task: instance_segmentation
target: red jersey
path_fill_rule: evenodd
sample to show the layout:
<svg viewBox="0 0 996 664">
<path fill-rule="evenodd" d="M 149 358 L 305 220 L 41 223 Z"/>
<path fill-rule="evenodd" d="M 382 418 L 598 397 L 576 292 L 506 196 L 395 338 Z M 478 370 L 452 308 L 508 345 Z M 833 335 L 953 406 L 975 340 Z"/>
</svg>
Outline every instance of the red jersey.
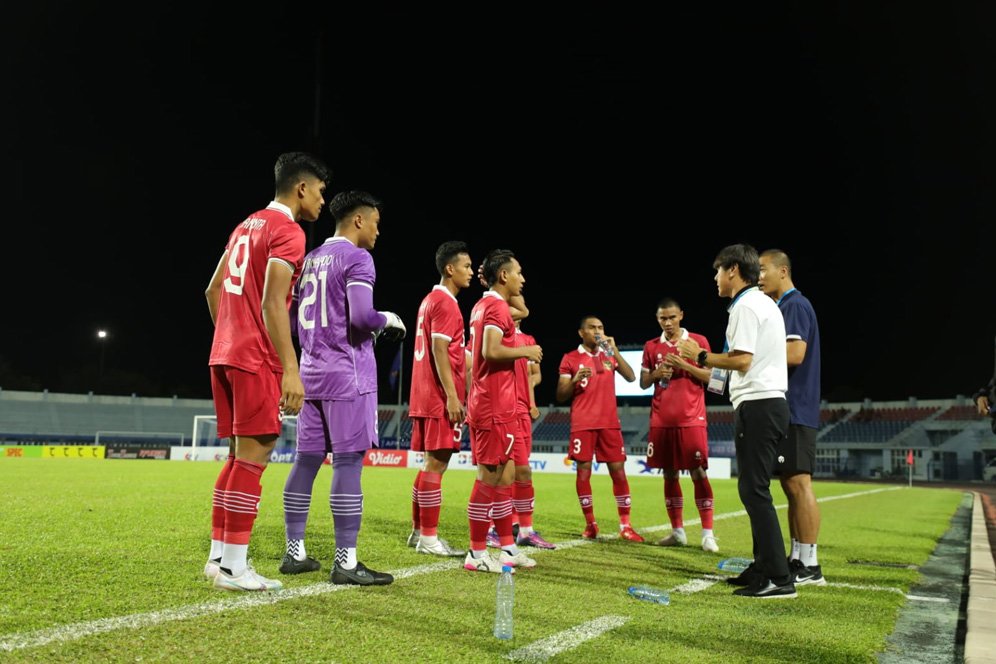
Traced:
<svg viewBox="0 0 996 664">
<path fill-rule="evenodd" d="M 655 383 L 651 407 L 650 427 L 707 427 L 705 400 L 705 385 L 685 370 L 675 369 L 667 387 L 662 389 L 659 383 Z M 662 363 L 665 355 L 678 353 L 677 346 L 666 339 L 663 333 L 658 337 L 645 342 L 641 366 L 642 370 L 651 371 Z M 682 329 L 681 339 L 693 339 L 704 350 L 711 351 L 708 340 L 701 335 Z"/>
<path fill-rule="evenodd" d="M 520 415 L 528 415 L 531 406 L 530 397 L 530 368 L 531 360 L 524 358 L 520 358 L 515 361 L 516 405 L 516 413 Z M 536 342 L 534 337 L 517 329 L 515 337 L 515 344 L 517 347 L 535 345 Z"/>
<path fill-rule="evenodd" d="M 419 308 L 415 335 L 409 406 L 409 416 L 446 418 L 446 394 L 439 376 L 432 350 L 433 340 L 438 337 L 447 341 L 451 373 L 457 396 L 461 403 L 465 403 L 466 397 L 464 320 L 456 299 L 448 289 L 441 285 L 436 285 L 423 299 Z"/>
<path fill-rule="evenodd" d="M 468 414 L 467 421 L 472 427 L 491 430 L 493 422 L 507 423 L 515 419 L 516 396 L 514 362 L 490 362 L 484 359 L 482 352 L 484 332 L 486 328 L 496 328 L 502 333 L 501 345 L 514 348 L 516 329 L 506 301 L 495 291 L 489 289 L 473 307 L 470 322 L 470 338 L 473 360 L 471 389 L 467 406 Z"/>
<path fill-rule="evenodd" d="M 574 387 L 574 395 L 571 404 L 571 431 L 599 429 L 620 429 L 621 425 L 617 410 L 615 388 L 615 369 L 618 363 L 614 356 L 607 356 L 600 348 L 594 356 L 586 350 L 582 345 L 575 350 L 564 354 L 558 370 L 559 375 L 573 377 L 581 367 L 590 367 L 594 372 L 591 376 L 580 381 Z"/>
<path fill-rule="evenodd" d="M 226 248 L 228 256 L 217 314 L 209 365 L 227 365 L 255 373 L 265 364 L 274 371 L 282 371 L 281 363 L 263 321 L 262 312 L 262 297 L 267 268 L 271 261 L 280 261 L 293 273 L 286 303 L 289 311 L 292 298 L 293 286 L 300 276 L 305 252 L 305 232 L 294 220 L 289 208 L 274 201 L 265 208 L 252 214 L 236 227 L 230 236 Z"/>
</svg>

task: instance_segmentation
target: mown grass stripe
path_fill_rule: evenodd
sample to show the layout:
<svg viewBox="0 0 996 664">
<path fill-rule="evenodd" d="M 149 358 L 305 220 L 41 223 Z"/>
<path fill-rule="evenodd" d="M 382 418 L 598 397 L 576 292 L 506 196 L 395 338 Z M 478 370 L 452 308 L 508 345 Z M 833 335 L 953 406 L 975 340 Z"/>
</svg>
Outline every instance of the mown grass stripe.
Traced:
<svg viewBox="0 0 996 664">
<path fill-rule="evenodd" d="M 20 634 L 12 634 L 0 636 L 0 653 L 36 647 L 58 642 L 69 642 L 95 635 L 125 629 L 138 629 L 161 624 L 258 606 L 345 590 L 354 590 L 360 586 L 339 586 L 325 582 L 283 590 L 276 593 L 253 593 L 167 610 L 155 611 L 69 624 Z M 462 563 L 452 560 L 390 571 L 398 580 L 462 567 Z M 818 502 L 863 496 L 906 487 L 885 487 L 818 499 Z M 593 543 L 593 540 L 576 539 L 556 543 L 557 550 L 563 550 Z M 713 518 L 720 520 L 746 515 L 744 509 L 717 515 Z M 640 529 L 646 531 L 670 529 L 669 525 Z M 618 534 L 600 535 L 600 540 L 617 538 Z M 852 586 L 856 589 L 883 590 L 879 587 Z M 530 555 L 546 553 L 551 551 L 537 550 Z M 923 601 L 942 601 L 926 597 Z M 888 590 L 903 593 L 894 587 Z M 777 509 L 783 509 L 785 505 L 778 505 Z M 698 523 L 690 520 L 687 524 Z M 843 586 L 847 584 L 829 584 Z"/>
</svg>

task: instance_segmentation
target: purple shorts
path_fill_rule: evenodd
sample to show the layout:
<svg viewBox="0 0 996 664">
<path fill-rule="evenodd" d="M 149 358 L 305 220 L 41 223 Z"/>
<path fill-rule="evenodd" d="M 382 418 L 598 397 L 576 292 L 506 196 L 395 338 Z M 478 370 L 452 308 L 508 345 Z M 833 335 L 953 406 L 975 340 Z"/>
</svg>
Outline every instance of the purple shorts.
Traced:
<svg viewBox="0 0 996 664">
<path fill-rule="evenodd" d="M 377 427 L 377 392 L 372 392 L 358 397 L 352 400 L 306 400 L 298 417 L 297 428 L 297 451 L 301 453 L 316 453 L 321 454 L 363 451 L 378 446 Z"/>
</svg>

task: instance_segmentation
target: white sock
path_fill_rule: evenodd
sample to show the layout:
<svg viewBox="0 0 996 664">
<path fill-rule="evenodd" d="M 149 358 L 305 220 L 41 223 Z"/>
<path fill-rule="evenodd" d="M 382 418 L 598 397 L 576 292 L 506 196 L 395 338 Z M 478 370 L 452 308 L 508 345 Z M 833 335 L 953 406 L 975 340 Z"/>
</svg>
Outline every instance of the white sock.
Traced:
<svg viewBox="0 0 996 664">
<path fill-rule="evenodd" d="M 225 544 L 223 550 L 220 566 L 231 571 L 233 576 L 240 576 L 247 569 L 247 557 L 248 545 Z"/>
<path fill-rule="evenodd" d="M 685 537 L 685 532 L 683 527 L 679 527 L 672 530 L 673 534 L 675 534 L 676 538 L 680 538 Z"/>
<path fill-rule="evenodd" d="M 712 529 L 702 529 L 702 535 L 703 539 L 707 537 L 714 537 Z"/>
<path fill-rule="evenodd" d="M 817 550 L 817 544 L 811 544 L 799 543 L 800 550 L 800 554 L 799 558 L 805 567 L 812 567 L 818 565 Z"/>
<path fill-rule="evenodd" d="M 520 526 L 519 531 L 519 537 L 525 537 L 529 535 L 532 531 L 532 526 Z"/>
<path fill-rule="evenodd" d="M 482 550 L 475 550 L 471 549 L 471 554 L 474 559 L 479 559 L 483 558 L 486 553 L 486 549 Z"/>
<path fill-rule="evenodd" d="M 220 540 L 211 539 L 211 544 L 209 556 L 209 560 L 216 560 L 222 557 L 224 545 L 224 543 Z"/>
<path fill-rule="evenodd" d="M 425 546 L 433 546 L 437 544 L 438 540 L 438 536 L 433 535 L 433 536 L 420 535 L 420 539 L 421 543 Z"/>
<path fill-rule="evenodd" d="M 357 564 L 356 547 L 349 548 L 337 547 L 335 551 L 335 563 L 344 569 L 350 570 L 355 568 Z"/>
<path fill-rule="evenodd" d="M 800 559 L 800 543 L 797 539 L 793 538 L 791 540 L 791 547 L 790 560 L 795 560 Z"/>
<path fill-rule="evenodd" d="M 502 547 L 502 550 L 512 556 L 518 555 L 519 551 L 517 545 L 513 544 L 506 547 Z"/>
<path fill-rule="evenodd" d="M 296 561 L 303 561 L 307 558 L 305 544 L 303 539 L 288 539 L 286 552 L 292 556 Z"/>
</svg>

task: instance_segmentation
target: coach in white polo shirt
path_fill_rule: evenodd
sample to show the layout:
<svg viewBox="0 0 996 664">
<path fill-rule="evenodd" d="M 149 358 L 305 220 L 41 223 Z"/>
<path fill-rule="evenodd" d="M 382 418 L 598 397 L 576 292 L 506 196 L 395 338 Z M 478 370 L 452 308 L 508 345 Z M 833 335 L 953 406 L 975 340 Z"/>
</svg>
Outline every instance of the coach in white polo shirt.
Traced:
<svg viewBox="0 0 996 664">
<path fill-rule="evenodd" d="M 784 319 L 776 304 L 756 287 L 760 269 L 758 252 L 750 244 L 729 245 L 720 251 L 713 263 L 719 296 L 731 298 L 724 351 L 720 353 L 705 352 L 693 339 L 679 341 L 679 351 L 685 359 L 697 361 L 700 366 L 714 369 L 710 390 L 720 391 L 728 375 L 730 399 L 735 409 L 735 441 L 738 469 L 738 491 L 751 523 L 754 562 L 740 575 L 727 581 L 739 587 L 733 594 L 753 598 L 796 598 L 796 591 L 790 575 L 779 521 L 770 492 L 770 481 L 776 466 L 778 444 L 787 437 L 790 415 L 785 395 L 787 390 L 787 368 Z"/>
</svg>

